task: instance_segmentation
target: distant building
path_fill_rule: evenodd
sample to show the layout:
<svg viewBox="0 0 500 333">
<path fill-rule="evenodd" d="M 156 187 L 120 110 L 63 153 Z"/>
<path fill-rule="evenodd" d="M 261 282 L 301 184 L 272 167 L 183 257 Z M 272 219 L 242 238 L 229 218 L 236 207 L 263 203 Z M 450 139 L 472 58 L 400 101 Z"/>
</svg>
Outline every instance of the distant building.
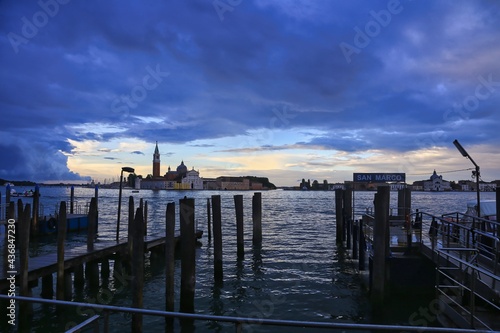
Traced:
<svg viewBox="0 0 500 333">
<path fill-rule="evenodd" d="M 174 172 L 171 169 L 169 165 L 168 170 L 162 177 L 161 174 L 161 165 L 159 148 L 157 142 L 155 148 L 153 155 L 153 174 L 140 181 L 140 188 L 143 189 L 168 190 L 180 190 L 197 189 L 195 190 L 203 189 L 203 181 L 199 176 L 199 171 L 195 171 L 194 167 L 189 172 L 183 160 Z"/>
<path fill-rule="evenodd" d="M 199 190 L 203 189 L 203 181 L 199 176 L 199 172 L 194 170 L 194 168 L 191 170 L 186 172 L 184 177 L 181 182 L 183 184 L 187 184 L 190 190 L 191 189 Z"/>
<path fill-rule="evenodd" d="M 443 180 L 443 178 L 441 175 L 437 175 L 436 171 L 434 170 L 433 174 L 430 176 L 429 180 L 422 181 L 423 185 L 423 190 L 426 191 L 437 191 L 435 192 L 444 191 L 450 191 L 453 189 L 452 188 L 449 181 Z"/>
</svg>

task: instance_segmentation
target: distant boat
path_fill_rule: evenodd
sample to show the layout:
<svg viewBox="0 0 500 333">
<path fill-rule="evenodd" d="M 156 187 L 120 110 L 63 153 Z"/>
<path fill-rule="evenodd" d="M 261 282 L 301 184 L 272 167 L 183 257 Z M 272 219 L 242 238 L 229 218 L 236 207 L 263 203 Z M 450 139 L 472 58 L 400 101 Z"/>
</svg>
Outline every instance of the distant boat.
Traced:
<svg viewBox="0 0 500 333">
<path fill-rule="evenodd" d="M 15 189 L 11 188 L 10 193 L 11 197 L 33 197 L 34 193 L 34 191 L 32 190 L 28 190 L 21 193 L 17 192 Z"/>
</svg>

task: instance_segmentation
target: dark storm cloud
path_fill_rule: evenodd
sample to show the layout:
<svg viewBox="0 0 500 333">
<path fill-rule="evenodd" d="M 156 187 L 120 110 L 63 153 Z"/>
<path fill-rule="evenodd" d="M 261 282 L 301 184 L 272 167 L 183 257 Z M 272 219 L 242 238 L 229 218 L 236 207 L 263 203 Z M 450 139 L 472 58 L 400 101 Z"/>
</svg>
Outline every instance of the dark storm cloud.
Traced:
<svg viewBox="0 0 500 333">
<path fill-rule="evenodd" d="M 116 138 L 137 138 L 150 142 L 186 143 L 199 139 L 220 138 L 248 133 L 253 129 L 317 129 L 330 133 L 307 142 L 289 142 L 289 146 L 314 146 L 351 152 L 369 149 L 389 149 L 403 152 L 424 147 L 449 145 L 454 138 L 461 137 L 469 143 L 499 143 L 500 69 L 498 63 L 500 52 L 500 10 L 497 2 L 440 1 L 436 2 L 402 1 L 360 1 L 355 3 L 324 1 L 247 1 L 220 16 L 211 1 L 127 2 L 70 1 L 63 5 L 54 0 L 27 2 L 10 0 L 0 2 L 0 60 L 1 64 L 0 109 L 8 124 L 2 128 L 1 136 L 13 138 L 25 134 L 39 144 L 38 151 L 17 140 L 3 141 L 2 151 L 9 155 L 11 165 L 1 165 L 2 175 L 29 177 L 39 176 L 39 170 L 30 167 L 34 150 L 38 158 L 37 165 L 45 167 L 51 176 L 62 179 L 80 177 L 67 169 L 67 155 L 72 148 L 68 140 L 110 140 Z M 103 132 L 90 123 L 119 127 L 121 131 Z M 355 51 L 348 58 L 340 45 L 348 45 Z M 290 117 L 283 117 L 284 108 Z M 279 149 L 271 146 L 261 150 Z"/>
</svg>

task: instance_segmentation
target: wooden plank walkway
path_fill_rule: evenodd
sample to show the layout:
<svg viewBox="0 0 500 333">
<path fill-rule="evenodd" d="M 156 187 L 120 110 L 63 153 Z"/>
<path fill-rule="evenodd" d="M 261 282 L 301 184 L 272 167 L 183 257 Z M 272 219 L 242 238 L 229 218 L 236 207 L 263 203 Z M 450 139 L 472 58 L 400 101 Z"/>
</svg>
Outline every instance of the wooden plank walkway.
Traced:
<svg viewBox="0 0 500 333">
<path fill-rule="evenodd" d="M 114 241 L 94 243 L 94 248 L 91 252 L 87 250 L 87 245 L 84 245 L 65 250 L 65 270 L 75 267 L 84 263 L 107 258 L 115 254 L 125 254 L 127 250 L 128 242 L 124 240 L 117 243 Z M 49 254 L 35 257 L 30 257 L 28 263 L 28 270 L 29 268 L 28 279 L 30 282 L 47 275 L 57 272 L 57 251 Z M 165 243 L 166 236 L 154 235 L 144 236 L 144 252 L 148 251 Z M 7 262 L 0 269 L 0 291 L 8 288 L 8 284 L 7 277 L 12 276 L 8 272 L 13 271 L 7 268 Z M 16 282 L 19 283 L 20 267 L 20 260 L 16 260 Z M 180 231 L 175 231 L 175 242 L 177 243 L 180 239 Z M 201 238 L 203 231 L 197 229 L 196 234 L 197 239 Z"/>
</svg>

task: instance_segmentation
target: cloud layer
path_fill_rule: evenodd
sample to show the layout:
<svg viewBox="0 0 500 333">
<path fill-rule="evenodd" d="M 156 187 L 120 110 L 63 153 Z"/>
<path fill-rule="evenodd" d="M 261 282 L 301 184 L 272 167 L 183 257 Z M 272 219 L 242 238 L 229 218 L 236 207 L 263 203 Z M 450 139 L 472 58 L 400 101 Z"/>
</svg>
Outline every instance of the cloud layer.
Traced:
<svg viewBox="0 0 500 333">
<path fill-rule="evenodd" d="M 0 59 L 1 65 L 0 108 L 4 125 L 0 130 L 1 178 L 18 179 L 76 179 L 89 176 L 81 170 L 70 170 L 67 162 L 79 154 L 76 143 L 140 142 L 184 145 L 199 149 L 199 154 L 292 151 L 330 151 L 354 155 L 375 151 L 405 155 L 424 150 L 450 148 L 455 137 L 468 147 L 481 147 L 484 152 L 499 144 L 500 102 L 500 5 L 494 1 L 359 1 L 355 2 L 278 0 L 272 2 L 257 0 L 233 1 L 150 1 L 146 2 L 45 0 L 34 2 L 8 0 L 0 2 Z M 125 158 L 109 152 L 94 150 L 103 163 L 117 163 Z M 214 146 L 209 140 L 237 138 L 255 136 L 247 141 L 233 141 L 231 146 Z M 149 156 L 149 150 L 121 148 L 130 156 Z M 311 133 L 305 136 L 279 138 L 285 133 Z M 266 130 L 266 141 L 254 137 Z"/>
</svg>

